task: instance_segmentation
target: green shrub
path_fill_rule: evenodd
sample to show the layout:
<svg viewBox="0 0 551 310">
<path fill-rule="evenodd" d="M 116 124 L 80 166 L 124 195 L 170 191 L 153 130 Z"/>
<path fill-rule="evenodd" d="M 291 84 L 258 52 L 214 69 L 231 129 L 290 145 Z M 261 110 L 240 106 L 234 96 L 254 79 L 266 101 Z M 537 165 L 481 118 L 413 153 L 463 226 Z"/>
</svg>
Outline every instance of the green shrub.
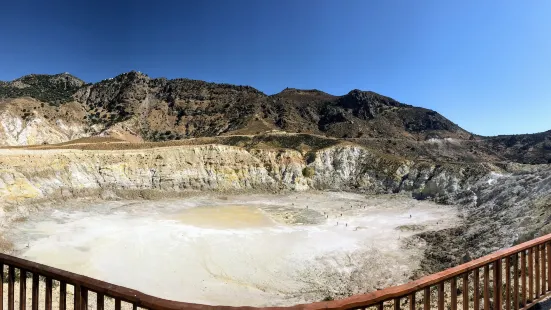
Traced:
<svg viewBox="0 0 551 310">
<path fill-rule="evenodd" d="M 314 167 L 305 167 L 302 171 L 303 176 L 309 178 L 310 178 L 315 175 L 315 171 Z"/>
</svg>

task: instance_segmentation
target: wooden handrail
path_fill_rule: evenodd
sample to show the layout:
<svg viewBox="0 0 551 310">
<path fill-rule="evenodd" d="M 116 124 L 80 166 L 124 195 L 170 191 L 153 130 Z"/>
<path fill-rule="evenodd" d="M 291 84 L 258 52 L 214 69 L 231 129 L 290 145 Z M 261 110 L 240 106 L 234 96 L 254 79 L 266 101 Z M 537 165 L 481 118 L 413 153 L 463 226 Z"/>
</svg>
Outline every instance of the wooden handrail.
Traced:
<svg viewBox="0 0 551 310">
<path fill-rule="evenodd" d="M 125 301 L 140 307 L 151 309 L 170 310 L 180 309 L 201 310 L 211 309 L 234 310 L 240 309 L 247 310 L 275 310 L 280 309 L 293 310 L 350 309 L 378 305 L 385 301 L 400 300 L 400 298 L 411 298 L 416 292 L 424 290 L 426 294 L 428 288 L 461 275 L 465 277 L 473 269 L 478 276 L 478 269 L 492 264 L 497 265 L 501 269 L 501 260 L 541 245 L 543 245 L 548 249 L 547 254 L 550 258 L 549 247 L 551 240 L 551 233 L 510 248 L 501 250 L 455 267 L 436 273 L 402 285 L 391 287 L 381 290 L 364 294 L 352 296 L 341 300 L 318 302 L 285 307 L 248 307 L 216 306 L 173 301 L 151 296 L 138 291 L 106 282 L 23 259 L 0 253 L 0 263 L 9 266 L 59 281 L 63 284 L 73 285 L 79 288 L 83 288 L 85 292 L 90 291 L 96 292 L 103 301 L 103 296 L 107 296 Z M 501 271 L 495 273 L 496 279 L 501 279 Z M 536 292 L 537 296 L 544 292 L 543 287 L 546 283 L 542 283 L 542 292 Z M 536 299 L 530 296 L 529 300 L 534 303 Z M 515 287 L 518 287 L 518 279 L 515 279 Z M 499 294 L 496 301 L 500 302 L 501 294 Z M 550 275 L 551 275 L 551 268 L 547 268 Z M 517 265 L 516 258 L 513 264 Z M 542 258 L 541 265 L 545 263 Z"/>
<path fill-rule="evenodd" d="M 305 305 L 305 309 L 311 310 L 320 309 L 346 309 L 371 305 L 381 301 L 389 300 L 398 297 L 406 296 L 411 293 L 419 291 L 425 287 L 429 287 L 438 283 L 482 267 L 495 261 L 502 259 L 544 243 L 551 241 L 551 234 L 549 234 L 515 246 L 510 248 L 504 249 L 463 264 L 448 269 L 440 272 L 423 277 L 419 279 L 402 285 L 391 287 L 381 290 L 364 294 L 352 296 L 344 299 L 328 302 L 320 302 Z"/>
</svg>

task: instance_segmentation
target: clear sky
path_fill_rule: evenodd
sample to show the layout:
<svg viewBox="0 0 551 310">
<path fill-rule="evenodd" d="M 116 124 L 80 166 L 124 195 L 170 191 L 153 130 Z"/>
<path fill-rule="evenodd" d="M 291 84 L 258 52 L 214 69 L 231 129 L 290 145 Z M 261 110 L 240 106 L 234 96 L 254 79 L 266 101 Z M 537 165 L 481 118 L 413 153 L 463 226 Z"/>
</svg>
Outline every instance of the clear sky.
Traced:
<svg viewBox="0 0 551 310">
<path fill-rule="evenodd" d="M 276 93 L 287 87 L 319 89 L 338 96 L 354 89 L 371 90 L 410 104 L 434 109 L 469 131 L 485 135 L 538 132 L 551 129 L 551 0 L 421 0 L 417 1 L 403 0 L 221 0 L 143 1 L 135 0 L 57 1 L 31 1 L 19 0 L 2 3 L 0 11 L 0 80 L 10 80 L 29 73 L 58 73 L 67 71 L 89 82 L 94 82 L 132 70 L 139 70 L 153 77 L 181 77 L 252 86 L 268 94 Z"/>
</svg>

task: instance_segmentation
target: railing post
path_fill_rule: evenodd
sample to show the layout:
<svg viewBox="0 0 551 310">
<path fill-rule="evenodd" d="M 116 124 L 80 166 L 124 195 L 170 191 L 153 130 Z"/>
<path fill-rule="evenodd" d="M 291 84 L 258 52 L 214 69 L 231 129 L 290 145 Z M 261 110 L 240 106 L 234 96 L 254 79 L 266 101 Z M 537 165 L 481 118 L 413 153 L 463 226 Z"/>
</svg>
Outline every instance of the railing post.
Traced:
<svg viewBox="0 0 551 310">
<path fill-rule="evenodd" d="M 15 271 L 13 266 L 9 265 L 8 268 L 8 310 L 14 310 L 14 289 Z"/>
<path fill-rule="evenodd" d="M 513 308 L 514 310 L 518 310 L 519 308 L 519 272 L 518 267 L 519 269 L 518 258 L 518 253 L 515 253 L 513 257 L 514 272 L 513 275 L 514 279 L 513 300 Z"/>
<path fill-rule="evenodd" d="M 524 250 L 522 251 L 521 252 L 521 275 L 522 295 L 522 307 L 526 306 L 527 302 L 527 288 L 526 261 L 526 251 Z"/>
<path fill-rule="evenodd" d="M 444 283 L 442 280 L 439 284 L 438 282 L 438 310 L 444 310 Z"/>
<path fill-rule="evenodd" d="M 489 295 L 489 266 L 487 263 L 484 267 L 484 310 L 489 310 L 490 304 Z"/>
<path fill-rule="evenodd" d="M 20 281 L 19 285 L 20 291 L 20 297 L 19 302 L 20 306 L 20 310 L 26 310 L 26 272 L 25 270 L 20 268 Z"/>
<path fill-rule="evenodd" d="M 541 271 L 542 279 L 540 295 L 544 295 L 546 292 L 546 257 L 546 251 L 545 244 L 543 244 L 542 246 L 541 244 L 541 248 L 540 252 L 541 256 L 540 262 L 541 266 Z"/>
<path fill-rule="evenodd" d="M 3 310 L 4 292 L 3 293 L 4 281 L 4 264 L 2 263 L 0 263 L 0 301 L 0 310 Z"/>
<path fill-rule="evenodd" d="M 468 272 L 465 272 L 463 275 L 463 289 L 462 287 L 463 293 L 463 298 L 462 296 L 463 302 L 463 310 L 468 310 L 469 308 L 468 287 L 469 289 L 468 282 Z"/>
<path fill-rule="evenodd" d="M 46 282 L 45 301 L 45 310 L 52 310 L 52 279 L 50 278 L 46 278 Z"/>
<path fill-rule="evenodd" d="M 66 293 L 67 285 L 65 282 L 61 282 L 60 280 L 60 289 L 59 306 L 59 310 L 66 310 Z"/>
<path fill-rule="evenodd" d="M 104 295 L 101 293 L 97 293 L 97 310 L 104 310 Z"/>
<path fill-rule="evenodd" d="M 33 273 L 32 282 L 32 310 L 38 310 L 39 294 L 39 275 L 35 273 Z"/>
<path fill-rule="evenodd" d="M 533 249 L 531 248 L 529 249 L 528 250 L 528 263 L 529 269 L 528 273 L 529 279 L 529 285 L 528 302 L 532 301 L 534 297 L 534 268 Z"/>
<path fill-rule="evenodd" d="M 505 270 L 506 290 L 505 301 L 506 305 L 505 310 L 510 310 L 511 308 L 511 299 L 510 297 L 511 293 L 511 289 L 510 280 L 511 274 L 510 269 L 511 271 L 510 265 L 510 261 L 511 257 L 507 256 L 505 259 L 506 264 L 505 265 Z"/>
<path fill-rule="evenodd" d="M 535 271 L 535 294 L 534 299 L 537 299 L 540 295 L 540 260 L 539 262 L 540 255 L 539 250 L 539 246 L 535 246 L 534 249 Z"/>
<path fill-rule="evenodd" d="M 81 310 L 81 290 L 80 285 L 74 285 L 74 310 Z M 85 308 L 84 310 L 86 310 Z"/>
<path fill-rule="evenodd" d="M 452 277 L 451 280 L 451 310 L 457 310 L 457 282 L 456 277 Z"/>
<path fill-rule="evenodd" d="M 80 291 L 81 295 L 81 299 L 80 297 L 81 303 L 81 310 L 88 310 L 88 292 L 87 288 L 83 287 L 82 286 Z"/>
<path fill-rule="evenodd" d="M 426 287 L 424 290 L 424 310 L 430 310 L 430 287 Z"/>
<path fill-rule="evenodd" d="M 546 249 L 547 259 L 547 278 L 548 280 L 547 291 L 551 291 L 551 243 L 549 242 L 548 241 L 545 245 Z"/>
<path fill-rule="evenodd" d="M 502 280 L 501 282 L 502 268 L 501 259 L 497 259 L 493 264 L 493 269 L 494 293 L 493 299 L 494 305 L 494 309 L 497 310 L 501 310 L 502 308 Z"/>
<path fill-rule="evenodd" d="M 479 268 L 476 268 L 474 271 L 473 275 L 474 283 L 473 304 L 474 309 L 479 310 L 480 308 L 479 303 L 480 305 L 480 281 Z"/>
<path fill-rule="evenodd" d="M 400 298 L 394 298 L 394 310 L 400 310 Z M 135 305 L 134 303 L 133 306 Z"/>
<path fill-rule="evenodd" d="M 411 310 L 415 310 L 415 306 L 416 300 L 415 301 L 416 297 L 415 294 L 417 293 L 413 292 L 414 293 L 410 294 L 409 298 L 409 302 L 410 306 L 409 309 Z"/>
</svg>

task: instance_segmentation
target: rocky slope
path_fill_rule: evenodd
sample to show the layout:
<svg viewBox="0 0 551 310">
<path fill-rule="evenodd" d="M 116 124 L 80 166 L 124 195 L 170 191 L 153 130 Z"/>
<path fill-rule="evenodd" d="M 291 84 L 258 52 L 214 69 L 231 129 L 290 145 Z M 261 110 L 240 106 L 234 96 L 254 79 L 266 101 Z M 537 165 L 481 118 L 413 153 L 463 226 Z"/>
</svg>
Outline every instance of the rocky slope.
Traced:
<svg viewBox="0 0 551 310">
<path fill-rule="evenodd" d="M 66 74 L 52 75 L 31 75 L 9 82 L 0 82 L 1 118 L 9 124 L 17 124 L 3 129 L 3 135 L 8 137 L 0 140 L 3 145 L 28 145 L 34 142 L 58 143 L 74 138 L 58 121 L 78 128 L 78 137 L 105 134 L 124 137 L 131 136 L 139 140 L 158 141 L 227 134 L 255 134 L 272 130 L 321 134 L 339 138 L 400 138 L 416 140 L 424 140 L 429 137 L 450 137 L 466 139 L 471 135 L 434 111 L 410 106 L 372 92 L 354 90 L 343 96 L 334 96 L 315 90 L 287 89 L 278 94 L 268 96 L 251 87 L 211 83 L 186 79 L 151 78 L 141 73 L 133 71 L 93 84 L 86 84 L 79 79 Z M 42 138 L 33 126 L 36 122 L 45 124 L 57 132 L 50 140 Z M 71 113 L 67 113 L 66 105 L 70 106 Z"/>
<path fill-rule="evenodd" d="M 487 138 L 483 140 L 483 144 L 487 147 L 501 154 L 506 160 L 528 164 L 538 164 L 551 163 L 551 130 L 545 132 L 533 134 L 505 135 Z"/>
<path fill-rule="evenodd" d="M 471 259 L 479 257 L 509 246 L 530 240 L 539 236 L 551 233 L 551 165 L 532 166 L 528 165 L 509 164 L 501 173 L 492 172 L 461 190 L 454 198 L 454 203 L 460 205 L 464 215 L 464 222 L 461 227 L 442 231 L 435 234 L 420 236 L 429 242 L 430 246 L 426 253 L 422 268 L 426 273 L 435 272 Z"/>
<path fill-rule="evenodd" d="M 449 200 L 467 183 L 475 180 L 489 171 L 490 167 L 482 165 L 473 165 L 468 167 L 435 165 L 381 157 L 360 146 L 354 145 L 338 145 L 305 154 L 291 149 L 251 149 L 222 145 L 190 145 L 146 149 L 116 150 L 49 149 L 41 150 L 17 149 L 5 149 L 0 151 L 0 196 L 2 203 L 8 204 L 94 195 L 144 195 L 148 192 L 172 193 L 199 190 L 234 191 L 245 190 L 270 191 L 319 189 L 354 190 L 370 193 L 412 192 L 420 198 L 434 197 L 442 201 Z"/>
</svg>

